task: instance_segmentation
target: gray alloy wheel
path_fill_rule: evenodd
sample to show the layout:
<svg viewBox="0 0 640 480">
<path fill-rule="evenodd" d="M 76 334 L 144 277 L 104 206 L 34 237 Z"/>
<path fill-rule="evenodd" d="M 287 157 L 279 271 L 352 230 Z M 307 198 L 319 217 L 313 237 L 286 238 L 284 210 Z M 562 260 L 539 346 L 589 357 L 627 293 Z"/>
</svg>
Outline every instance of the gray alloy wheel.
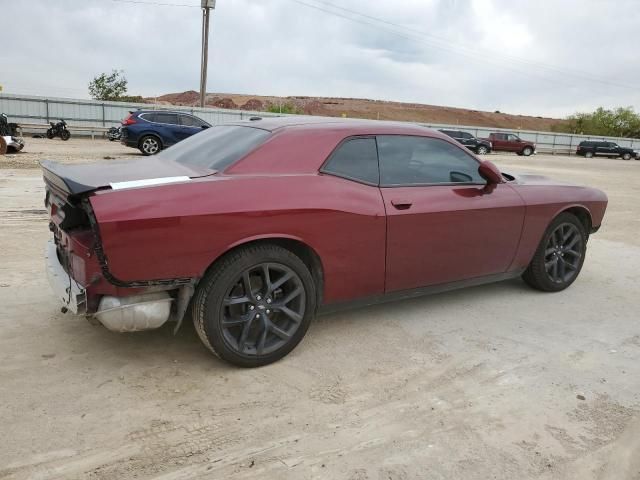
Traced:
<svg viewBox="0 0 640 480">
<path fill-rule="evenodd" d="M 148 135 L 141 139 L 139 148 L 141 152 L 145 155 L 153 155 L 159 152 L 161 148 L 160 142 L 158 138 L 154 136 Z"/>
<path fill-rule="evenodd" d="M 525 156 L 529 156 L 533 153 L 533 149 L 530 147 L 526 147 L 522 150 L 522 154 Z"/>
<path fill-rule="evenodd" d="M 480 155 L 484 155 L 488 153 L 488 149 L 486 146 L 482 145 L 477 148 L 477 154 Z"/>
<path fill-rule="evenodd" d="M 577 274 L 583 254 L 584 248 L 584 241 L 577 227 L 572 223 L 563 223 L 558 225 L 549 237 L 547 243 L 545 250 L 545 269 L 549 279 L 555 283 L 561 284 L 571 281 Z"/>
<path fill-rule="evenodd" d="M 585 153 L 585 157 L 588 158 L 592 158 L 594 155 L 594 153 L 590 151 L 589 151 Z"/>
<path fill-rule="evenodd" d="M 622 155 L 622 158 L 625 160 L 630 160 L 631 158 L 631 154 L 627 153 L 626 153 Z"/>
<path fill-rule="evenodd" d="M 523 275 L 523 279 L 531 286 L 539 290 L 553 292 L 565 289 L 575 281 L 582 267 L 586 253 L 587 235 L 584 226 L 576 216 L 570 213 L 562 213 L 552 222 L 544 236 L 529 266 Z"/>
<path fill-rule="evenodd" d="M 279 246 L 263 244 L 241 248 L 226 255 L 213 266 L 201 281 L 193 301 L 193 318 L 197 333 L 202 341 L 211 351 L 224 360 L 241 367 L 256 367 L 271 363 L 285 356 L 299 343 L 306 332 L 316 309 L 316 293 L 314 281 L 309 270 L 301 259 L 291 252 Z"/>
</svg>

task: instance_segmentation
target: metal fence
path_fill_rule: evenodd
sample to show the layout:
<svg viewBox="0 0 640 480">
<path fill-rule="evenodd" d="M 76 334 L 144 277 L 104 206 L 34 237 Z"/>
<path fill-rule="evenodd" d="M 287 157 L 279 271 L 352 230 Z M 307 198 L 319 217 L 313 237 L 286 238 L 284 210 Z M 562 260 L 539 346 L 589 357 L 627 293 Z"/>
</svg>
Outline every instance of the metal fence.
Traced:
<svg viewBox="0 0 640 480">
<path fill-rule="evenodd" d="M 245 119 L 258 115 L 263 117 L 280 115 L 266 112 L 205 108 L 150 104 L 146 103 L 130 103 L 45 97 L 4 94 L 0 94 L 0 113 L 6 113 L 10 118 L 9 122 L 22 123 L 41 123 L 45 124 L 51 121 L 65 120 L 69 126 L 82 127 L 109 127 L 117 125 L 125 118 L 130 111 L 140 109 L 150 109 L 180 111 L 193 114 L 214 125 L 230 121 Z"/>
<path fill-rule="evenodd" d="M 265 112 L 177 106 L 99 101 L 4 94 L 0 94 L 0 110 L 9 116 L 11 122 L 22 123 L 46 123 L 63 118 L 70 126 L 83 127 L 108 127 L 116 125 L 132 110 L 141 109 L 167 109 L 181 111 L 193 114 L 214 125 L 230 121 L 246 119 L 257 115 L 262 117 L 282 115 Z M 497 128 L 426 123 L 419 124 L 438 129 L 450 129 L 468 132 L 477 137 L 483 138 L 494 132 L 508 132 L 515 133 L 523 139 L 534 142 L 539 152 L 557 154 L 573 154 L 581 140 L 600 140 L 611 141 L 623 146 L 640 150 L 640 139 L 607 137 Z"/>
</svg>

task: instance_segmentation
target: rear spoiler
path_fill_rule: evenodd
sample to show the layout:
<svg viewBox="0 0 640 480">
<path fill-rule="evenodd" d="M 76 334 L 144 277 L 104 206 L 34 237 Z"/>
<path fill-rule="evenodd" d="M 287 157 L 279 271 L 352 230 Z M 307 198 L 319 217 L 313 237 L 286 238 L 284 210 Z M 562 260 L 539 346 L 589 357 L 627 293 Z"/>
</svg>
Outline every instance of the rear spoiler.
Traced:
<svg viewBox="0 0 640 480">
<path fill-rule="evenodd" d="M 43 170 L 43 177 L 47 183 L 68 196 L 74 196 L 86 194 L 101 189 L 117 189 L 147 187 L 185 181 L 192 179 L 216 174 L 217 170 L 209 169 L 199 171 L 169 160 L 162 160 L 157 157 L 146 157 L 138 160 L 129 160 L 105 162 L 99 162 L 88 164 L 62 164 L 49 160 L 45 160 L 40 163 Z"/>
<path fill-rule="evenodd" d="M 44 160 L 40 162 L 43 171 L 43 176 L 45 180 L 59 190 L 69 195 L 78 195 L 98 189 L 102 185 L 95 185 L 95 182 L 84 182 L 79 179 L 75 181 L 73 173 L 77 168 L 70 165 L 65 165 L 49 160 Z"/>
</svg>

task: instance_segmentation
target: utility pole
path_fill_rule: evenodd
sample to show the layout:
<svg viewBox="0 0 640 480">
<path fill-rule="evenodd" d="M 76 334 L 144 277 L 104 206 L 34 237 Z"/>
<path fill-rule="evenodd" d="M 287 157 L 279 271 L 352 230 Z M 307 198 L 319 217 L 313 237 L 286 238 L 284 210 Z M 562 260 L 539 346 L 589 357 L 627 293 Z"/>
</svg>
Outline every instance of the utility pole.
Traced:
<svg viewBox="0 0 640 480">
<path fill-rule="evenodd" d="M 209 27 L 210 11 L 211 9 L 215 9 L 215 4 L 216 0 L 201 0 L 201 6 L 203 11 L 202 30 L 201 68 L 200 89 L 200 106 L 205 107 L 205 101 L 207 78 L 208 48 Z"/>
</svg>

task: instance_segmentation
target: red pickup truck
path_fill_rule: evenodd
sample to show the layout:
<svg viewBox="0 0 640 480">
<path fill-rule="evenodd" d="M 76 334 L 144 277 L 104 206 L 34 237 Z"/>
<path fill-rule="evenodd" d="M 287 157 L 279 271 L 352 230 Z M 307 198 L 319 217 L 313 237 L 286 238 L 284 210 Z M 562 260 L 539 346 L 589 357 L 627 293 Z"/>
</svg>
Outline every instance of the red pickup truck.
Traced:
<svg viewBox="0 0 640 480">
<path fill-rule="evenodd" d="M 517 135 L 510 133 L 491 133 L 487 140 L 491 142 L 493 151 L 499 151 L 514 152 L 520 155 L 528 156 L 536 152 L 535 151 L 536 147 L 534 143 L 520 139 Z"/>
</svg>

